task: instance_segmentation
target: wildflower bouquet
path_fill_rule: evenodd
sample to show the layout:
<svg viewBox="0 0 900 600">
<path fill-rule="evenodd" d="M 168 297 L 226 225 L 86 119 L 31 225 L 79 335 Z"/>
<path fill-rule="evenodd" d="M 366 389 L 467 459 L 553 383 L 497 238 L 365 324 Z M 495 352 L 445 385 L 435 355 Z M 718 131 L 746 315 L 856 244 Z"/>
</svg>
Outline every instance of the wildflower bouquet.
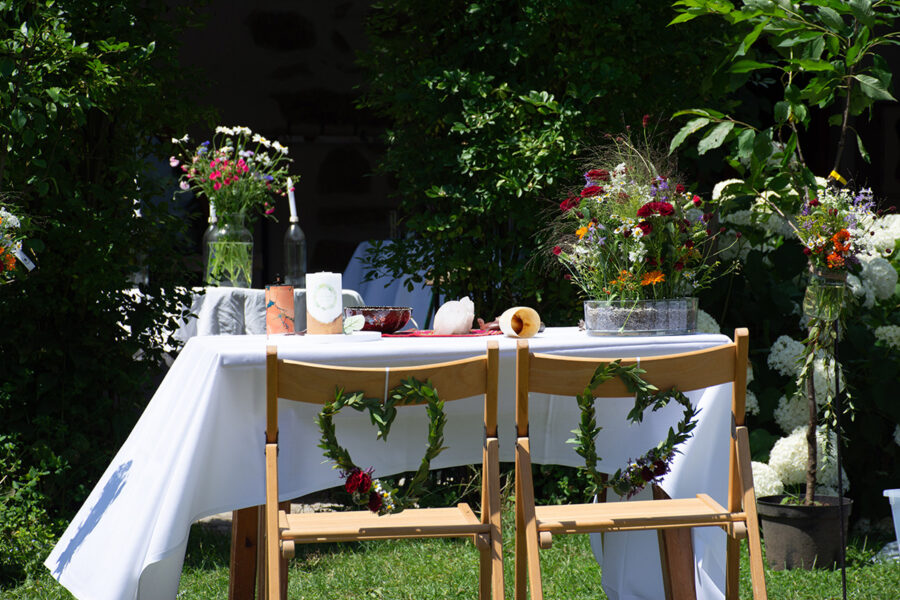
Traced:
<svg viewBox="0 0 900 600">
<path fill-rule="evenodd" d="M 12 282 L 16 276 L 18 269 L 17 262 L 21 262 L 30 272 L 35 266 L 25 253 L 22 244 L 25 238 L 22 220 L 5 207 L 0 204 L 0 285 Z"/>
<path fill-rule="evenodd" d="M 692 295 L 711 282 L 718 263 L 712 256 L 712 240 L 718 234 L 711 227 L 714 207 L 666 176 L 658 173 L 655 167 L 626 140 L 617 137 L 615 157 L 622 160 L 613 167 L 596 167 L 586 171 L 584 187 L 561 202 L 559 212 L 552 227 L 560 242 L 553 249 L 553 253 L 569 272 L 569 276 L 587 299 L 614 300 L 668 299 Z"/>
<path fill-rule="evenodd" d="M 212 142 L 205 141 L 192 150 L 186 148 L 183 157 L 170 157 L 171 166 L 180 167 L 183 172 L 179 187 L 206 196 L 214 206 L 218 215 L 243 213 L 248 216 L 258 211 L 270 216 L 275 210 L 269 200 L 272 195 L 287 196 L 286 182 L 290 160 L 287 156 L 288 149 L 276 141 L 270 141 L 246 127 L 220 127 L 216 128 Z M 172 142 L 182 147 L 190 141 L 187 135 L 180 139 L 173 138 Z"/>
</svg>

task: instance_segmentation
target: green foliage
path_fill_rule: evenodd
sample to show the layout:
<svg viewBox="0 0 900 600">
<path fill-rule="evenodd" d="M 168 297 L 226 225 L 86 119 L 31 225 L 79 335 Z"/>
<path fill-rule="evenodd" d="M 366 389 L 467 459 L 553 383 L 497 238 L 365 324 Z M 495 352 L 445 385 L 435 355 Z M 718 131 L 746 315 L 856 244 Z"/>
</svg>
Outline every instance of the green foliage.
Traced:
<svg viewBox="0 0 900 600">
<path fill-rule="evenodd" d="M 658 3 L 592 2 L 587 0 L 447 2 L 389 0 L 377 3 L 367 25 L 372 45 L 361 61 L 370 76 L 363 104 L 388 119 L 387 150 L 382 169 L 397 178 L 402 223 L 408 235 L 388 248 L 376 245 L 371 254 L 372 266 L 412 286 L 428 278 L 445 300 L 471 296 L 478 316 L 490 319 L 516 303 L 536 306 L 547 323 L 573 324 L 579 306 L 574 288 L 564 280 L 560 269 L 548 274 L 538 269 L 536 233 L 543 225 L 542 213 L 556 206 L 559 187 L 581 176 L 580 149 L 605 130 L 618 130 L 623 122 L 638 122 L 643 114 L 659 115 L 686 98 L 699 98 L 712 92 L 701 87 L 702 76 L 716 56 L 717 44 L 711 34 L 719 25 L 703 24 L 686 34 L 664 27 L 672 16 L 669 7 Z"/>
<path fill-rule="evenodd" d="M 41 479 L 49 475 L 59 473 L 62 466 L 59 461 L 46 446 L 35 447 L 26 452 L 15 435 L 0 434 L 0 516 L 0 586 L 29 577 L 35 577 L 42 568 L 41 563 L 56 538 L 59 524 L 52 524 L 43 505 L 45 499 L 40 490 Z"/>
<path fill-rule="evenodd" d="M 182 218 L 174 214 L 159 166 L 170 153 L 171 129 L 182 130 L 199 115 L 177 89 L 191 89 L 182 79 L 188 75 L 177 64 L 177 38 L 192 10 L 185 6 L 175 9 L 161 1 L 134 3 L 123 0 L 39 2 L 12 0 L 0 2 L 0 73 L 0 190 L 33 219 L 31 237 L 42 245 L 37 269 L 15 283 L 0 287 L 0 357 L 0 423 L 15 445 L 24 475 L 14 475 L 11 483 L 29 491 L 10 505 L 35 523 L 33 531 L 41 533 L 38 521 L 70 518 L 133 425 L 144 406 L 164 358 L 163 344 L 175 344 L 170 336 L 186 293 L 176 287 L 189 282 L 183 260 Z M 134 275 L 142 270 L 150 277 L 137 285 Z"/>
<path fill-rule="evenodd" d="M 804 155 L 803 136 L 815 113 L 823 114 L 839 133 L 832 169 L 839 172 L 850 135 L 856 138 L 858 155 L 868 161 L 868 154 L 853 127 L 853 118 L 870 115 L 874 102 L 896 100 L 890 91 L 892 76 L 879 52 L 885 45 L 897 45 L 900 36 L 893 25 L 900 14 L 900 2 L 861 0 L 850 2 L 827 0 L 793 3 L 764 0 L 747 1 L 740 6 L 713 0 L 680 0 L 674 3 L 680 13 L 671 23 L 687 22 L 705 14 L 727 22 L 739 39 L 722 68 L 733 90 L 759 89 L 766 84 L 774 91 L 770 111 L 741 105 L 734 94 L 720 109 L 696 108 L 675 113 L 690 118 L 671 141 L 670 152 L 680 147 L 693 135 L 698 155 L 720 148 L 729 166 L 743 178 L 726 188 L 722 219 L 733 223 L 732 231 L 745 235 L 742 276 L 733 276 L 730 285 L 704 293 L 704 306 L 714 306 L 724 326 L 751 325 L 751 351 L 758 377 L 751 386 L 759 397 L 760 413 L 750 424 L 767 429 L 754 437 L 754 459 L 765 459 L 776 437 L 785 434 L 772 418 L 782 396 L 809 393 L 811 389 L 798 389 L 798 383 L 762 367 L 773 342 L 782 334 L 797 339 L 800 327 L 811 327 L 809 335 L 799 335 L 808 345 L 807 359 L 797 373 L 802 377 L 808 371 L 821 329 L 814 323 L 802 323 L 798 315 L 807 285 L 807 262 L 794 235 L 778 228 L 778 222 L 804 225 L 801 210 L 810 211 L 807 201 L 824 193 Z M 872 332 L 878 325 L 896 325 L 896 296 L 860 307 L 852 297 L 842 327 L 846 335 L 836 348 L 847 380 L 847 393 L 859 411 L 854 421 L 841 423 L 848 439 L 844 462 L 853 480 L 854 514 L 872 516 L 886 512 L 881 492 L 900 472 L 895 466 L 871 457 L 896 456 L 895 445 L 882 443 L 891 438 L 898 415 L 883 408 L 894 395 L 880 384 L 883 371 L 896 372 L 898 358 L 873 342 Z M 822 415 L 833 424 L 834 406 L 827 403 Z M 894 268 L 900 267 L 894 250 Z M 741 212 L 751 218 L 735 218 Z"/>
<path fill-rule="evenodd" d="M 830 114 L 829 123 L 840 126 L 840 138 L 834 161 L 834 169 L 839 170 L 848 132 L 853 132 L 851 118 L 870 112 L 875 101 L 896 100 L 890 91 L 892 75 L 886 62 L 878 53 L 882 46 L 900 43 L 900 35 L 892 25 L 900 13 L 900 2 L 863 0 L 848 2 L 837 0 L 791 3 L 766 0 L 747 1 L 740 6 L 718 0 L 679 0 L 673 4 L 680 13 L 671 23 L 682 23 L 704 15 L 714 15 L 728 23 L 738 35 L 738 42 L 722 69 L 734 77 L 731 81 L 734 89 L 760 77 L 770 77 L 780 82 L 782 95 L 764 122 L 749 123 L 729 114 L 708 108 L 697 108 L 680 111 L 675 116 L 693 116 L 672 140 L 669 151 L 679 148 L 689 136 L 698 136 L 696 150 L 700 155 L 727 144 L 729 164 L 744 178 L 747 191 L 772 191 L 785 212 L 796 212 L 800 199 L 797 192 L 815 185 L 814 175 L 805 163 L 799 136 L 809 125 L 815 108 Z M 857 149 L 865 161 L 869 159 L 860 137 L 856 135 Z"/>
</svg>

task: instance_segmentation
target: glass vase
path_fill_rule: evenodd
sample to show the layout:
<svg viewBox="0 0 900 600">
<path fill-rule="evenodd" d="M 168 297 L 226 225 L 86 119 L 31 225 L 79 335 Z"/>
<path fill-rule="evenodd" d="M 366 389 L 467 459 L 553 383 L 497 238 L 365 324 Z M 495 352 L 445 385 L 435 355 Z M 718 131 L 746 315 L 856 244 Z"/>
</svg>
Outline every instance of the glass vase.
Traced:
<svg viewBox="0 0 900 600">
<path fill-rule="evenodd" d="M 589 335 L 676 335 L 693 333 L 696 329 L 698 303 L 697 298 L 686 297 L 671 299 L 592 300 L 584 301 L 585 329 Z"/>
<path fill-rule="evenodd" d="M 847 272 L 841 271 L 834 271 L 819 269 L 811 269 L 809 281 L 806 288 L 803 303 L 803 314 L 810 318 L 815 318 L 825 322 L 832 322 L 839 318 L 845 297 Z"/>
<path fill-rule="evenodd" d="M 226 214 L 218 215 L 218 227 L 210 237 L 208 243 L 209 256 L 205 271 L 205 280 L 207 284 L 213 286 L 250 288 L 252 278 L 253 246 L 253 235 L 247 225 L 246 215 L 241 213 Z"/>
</svg>

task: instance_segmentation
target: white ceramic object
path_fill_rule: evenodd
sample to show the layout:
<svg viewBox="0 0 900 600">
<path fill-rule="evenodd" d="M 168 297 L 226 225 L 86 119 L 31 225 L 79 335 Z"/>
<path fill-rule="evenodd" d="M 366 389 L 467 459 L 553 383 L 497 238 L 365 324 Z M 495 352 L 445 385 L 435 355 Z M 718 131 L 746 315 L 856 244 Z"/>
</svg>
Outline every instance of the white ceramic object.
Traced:
<svg viewBox="0 0 900 600">
<path fill-rule="evenodd" d="M 459 300 L 452 300 L 445 303 L 435 313 L 433 330 L 436 335 L 446 335 L 465 334 L 470 332 L 474 319 L 474 304 L 468 296 Z"/>
</svg>

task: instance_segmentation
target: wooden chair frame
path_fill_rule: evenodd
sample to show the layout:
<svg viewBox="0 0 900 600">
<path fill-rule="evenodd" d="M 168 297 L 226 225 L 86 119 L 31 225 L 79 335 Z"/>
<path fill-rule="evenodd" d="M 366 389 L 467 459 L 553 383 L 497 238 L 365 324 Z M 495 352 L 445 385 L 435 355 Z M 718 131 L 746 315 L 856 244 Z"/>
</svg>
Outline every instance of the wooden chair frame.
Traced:
<svg viewBox="0 0 900 600">
<path fill-rule="evenodd" d="M 676 388 L 684 392 L 731 382 L 733 428 L 730 443 L 727 509 L 704 493 L 694 498 L 545 506 L 535 506 L 528 432 L 529 392 L 573 396 L 580 395 L 597 367 L 615 359 L 579 358 L 530 353 L 526 340 L 520 340 L 517 347 L 515 484 L 516 488 L 515 594 L 517 600 L 526 599 L 526 585 L 530 588 L 532 600 L 543 600 L 539 549 L 551 546 L 553 534 L 640 530 L 689 531 L 692 527 L 719 526 L 727 533 L 726 599 L 738 600 L 739 542 L 747 537 L 750 553 L 750 569 L 754 600 L 763 600 L 767 598 L 753 485 L 748 432 L 744 425 L 748 344 L 748 330 L 737 329 L 733 343 L 694 352 L 640 359 L 640 367 L 647 372 L 641 377 L 661 389 Z M 617 377 L 595 388 L 594 396 L 598 398 L 619 398 L 632 396 Z M 638 358 L 622 359 L 622 365 L 635 364 Z M 673 592 L 666 586 L 667 599 Z M 693 573 L 689 581 L 693 589 Z"/>
<path fill-rule="evenodd" d="M 287 560 L 294 555 L 294 544 L 339 541 L 411 538 L 458 537 L 471 539 L 478 549 L 480 570 L 479 599 L 504 599 L 501 536 L 499 458 L 497 431 L 498 345 L 497 340 L 489 340 L 485 355 L 447 362 L 406 367 L 360 368 L 329 366 L 278 359 L 276 346 L 267 347 L 266 418 L 266 502 L 264 510 L 264 591 L 266 600 L 278 600 L 286 596 Z M 379 516 L 367 510 L 343 512 L 292 514 L 278 503 L 278 399 L 321 404 L 332 399 L 337 385 L 351 393 L 362 391 L 368 397 L 382 397 L 387 387 L 392 389 L 409 377 L 432 383 L 442 401 L 447 402 L 480 395 L 484 397 L 484 437 L 482 459 L 482 511 L 479 519 L 465 502 L 449 508 L 416 508 L 389 515 Z"/>
</svg>

